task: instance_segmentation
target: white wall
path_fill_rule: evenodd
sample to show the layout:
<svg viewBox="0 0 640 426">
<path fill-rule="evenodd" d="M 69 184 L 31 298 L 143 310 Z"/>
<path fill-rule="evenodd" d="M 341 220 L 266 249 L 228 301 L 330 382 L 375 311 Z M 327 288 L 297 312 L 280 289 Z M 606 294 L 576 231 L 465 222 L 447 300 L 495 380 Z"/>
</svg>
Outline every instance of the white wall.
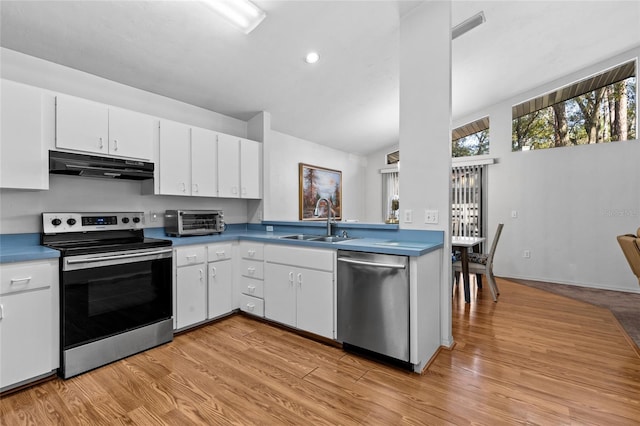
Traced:
<svg viewBox="0 0 640 426">
<path fill-rule="evenodd" d="M 247 223 L 247 201 L 226 199 L 162 196 L 141 196 L 141 184 L 137 182 L 58 176 L 50 176 L 50 189 L 46 191 L 24 191 L 0 189 L 0 233 L 18 233 L 41 232 L 41 211 L 93 211 L 102 210 L 113 211 L 132 210 L 150 212 L 162 212 L 166 209 L 178 208 L 223 209 L 227 223 Z M 246 122 L 92 75 L 10 50 L 2 48 L 0 52 L 1 77 L 56 92 L 68 94 L 140 112 L 242 137 L 248 135 Z M 162 219 L 156 225 L 164 226 Z M 149 222 L 147 226 L 157 226 Z"/>
<path fill-rule="evenodd" d="M 264 220 L 273 220 L 297 221 L 299 217 L 299 163 L 303 163 L 342 171 L 342 192 L 343 220 L 364 220 L 364 205 L 365 201 L 364 188 L 364 172 L 366 165 L 366 158 L 330 148 L 321 145 L 272 130 L 265 136 L 264 145 L 264 165 L 265 169 L 264 182 Z"/>
<path fill-rule="evenodd" d="M 638 285 L 616 241 L 616 235 L 634 232 L 640 225 L 640 141 L 631 141 L 524 152 L 511 152 L 511 106 L 580 79 L 640 55 L 639 47 L 574 74 L 490 107 L 471 116 L 455 120 L 454 127 L 489 114 L 491 125 L 490 155 L 497 158 L 497 164 L 489 166 L 488 181 L 488 222 L 490 240 L 499 222 L 505 223 L 495 260 L 495 274 L 501 276 L 536 280 L 634 292 L 640 292 Z M 531 251 L 531 259 L 522 258 L 524 249 Z M 517 211 L 517 218 L 510 218 L 513 210 Z"/>
</svg>

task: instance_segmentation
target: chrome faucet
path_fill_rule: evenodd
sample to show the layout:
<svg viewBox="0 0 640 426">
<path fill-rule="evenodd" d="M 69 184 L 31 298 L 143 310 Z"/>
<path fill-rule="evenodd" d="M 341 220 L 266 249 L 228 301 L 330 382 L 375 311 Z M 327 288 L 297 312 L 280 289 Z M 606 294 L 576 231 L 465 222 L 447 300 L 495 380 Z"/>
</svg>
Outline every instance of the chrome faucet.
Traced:
<svg viewBox="0 0 640 426">
<path fill-rule="evenodd" d="M 326 202 L 327 208 L 327 236 L 332 236 L 331 225 L 332 205 L 329 199 L 327 198 L 320 198 L 317 202 L 313 213 L 315 217 L 319 216 L 319 207 L 320 203 L 324 200 Z"/>
</svg>

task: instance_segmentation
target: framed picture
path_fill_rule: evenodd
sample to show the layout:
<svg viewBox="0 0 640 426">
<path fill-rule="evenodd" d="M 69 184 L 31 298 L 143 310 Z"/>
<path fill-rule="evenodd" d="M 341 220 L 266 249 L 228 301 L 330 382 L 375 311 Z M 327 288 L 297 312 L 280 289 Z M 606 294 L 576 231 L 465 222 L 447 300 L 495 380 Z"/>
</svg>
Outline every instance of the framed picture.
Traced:
<svg viewBox="0 0 640 426">
<path fill-rule="evenodd" d="M 330 200 L 332 207 L 332 216 L 337 220 L 342 220 L 341 207 L 341 190 L 342 180 L 340 171 L 299 163 L 299 220 L 326 220 L 327 216 L 327 203 L 322 202 L 319 207 L 319 216 L 314 216 L 314 210 L 317 202 L 322 198 Z"/>
</svg>

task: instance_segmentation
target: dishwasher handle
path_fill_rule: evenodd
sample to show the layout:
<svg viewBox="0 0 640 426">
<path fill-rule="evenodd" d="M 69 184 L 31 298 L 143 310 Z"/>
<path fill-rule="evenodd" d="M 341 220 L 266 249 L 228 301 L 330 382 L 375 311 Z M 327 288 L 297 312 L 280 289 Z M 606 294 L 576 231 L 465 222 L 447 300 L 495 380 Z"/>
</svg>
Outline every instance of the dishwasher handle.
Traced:
<svg viewBox="0 0 640 426">
<path fill-rule="evenodd" d="M 402 264 L 392 264 L 375 262 L 371 262 L 359 260 L 348 258 L 338 258 L 337 261 L 347 263 L 365 266 L 369 266 L 385 268 L 398 269 L 406 269 L 406 265 Z"/>
</svg>

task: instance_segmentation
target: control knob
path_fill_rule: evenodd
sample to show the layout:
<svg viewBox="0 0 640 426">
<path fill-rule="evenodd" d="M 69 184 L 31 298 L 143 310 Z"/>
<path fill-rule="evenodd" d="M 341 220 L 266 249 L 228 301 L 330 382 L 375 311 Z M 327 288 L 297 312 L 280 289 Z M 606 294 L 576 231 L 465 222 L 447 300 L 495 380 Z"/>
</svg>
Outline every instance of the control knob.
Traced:
<svg viewBox="0 0 640 426">
<path fill-rule="evenodd" d="M 123 217 L 122 219 L 122 223 L 127 224 L 129 222 L 129 218 L 127 217 Z"/>
<path fill-rule="evenodd" d="M 70 219 L 67 219 L 66 223 L 70 226 L 71 226 L 75 225 L 77 221 L 73 218 L 68 218 Z"/>
<path fill-rule="evenodd" d="M 133 217 L 133 219 L 132 219 L 134 223 L 138 223 L 140 222 L 140 218 L 138 217 Z"/>
<path fill-rule="evenodd" d="M 59 226 L 62 222 L 59 218 L 55 218 L 51 220 L 51 224 L 54 226 Z"/>
</svg>

